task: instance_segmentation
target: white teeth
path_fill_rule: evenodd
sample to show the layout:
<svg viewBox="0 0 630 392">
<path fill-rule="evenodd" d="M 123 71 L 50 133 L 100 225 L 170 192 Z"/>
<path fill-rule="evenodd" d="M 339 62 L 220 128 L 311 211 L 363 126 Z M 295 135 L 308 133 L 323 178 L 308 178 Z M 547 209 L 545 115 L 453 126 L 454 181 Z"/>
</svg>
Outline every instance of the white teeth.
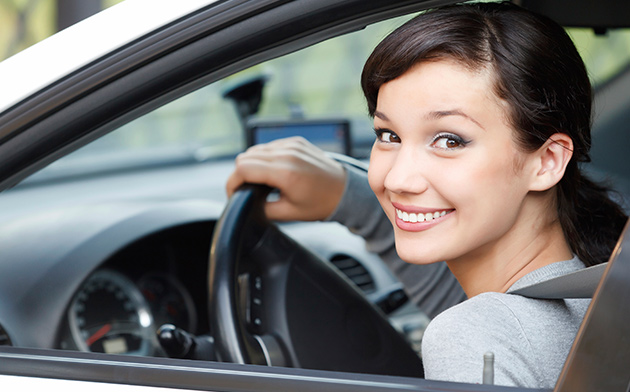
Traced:
<svg viewBox="0 0 630 392">
<path fill-rule="evenodd" d="M 409 213 L 396 209 L 397 217 L 405 222 L 409 222 L 413 223 L 429 221 L 444 216 L 449 212 L 446 211 L 437 211 L 433 213 L 428 213 L 424 214 L 420 213 Z"/>
</svg>

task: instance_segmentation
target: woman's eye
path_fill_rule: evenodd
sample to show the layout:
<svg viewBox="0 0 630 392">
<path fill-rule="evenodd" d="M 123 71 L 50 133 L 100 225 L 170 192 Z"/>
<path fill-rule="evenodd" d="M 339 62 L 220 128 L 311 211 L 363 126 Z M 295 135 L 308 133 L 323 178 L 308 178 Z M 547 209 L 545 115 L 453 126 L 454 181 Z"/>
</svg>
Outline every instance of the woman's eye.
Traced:
<svg viewBox="0 0 630 392">
<path fill-rule="evenodd" d="M 457 149 L 463 147 L 468 143 L 462 139 L 462 138 L 456 135 L 452 134 L 440 134 L 435 137 L 431 144 L 433 147 L 446 150 L 450 150 Z"/>
<path fill-rule="evenodd" d="M 378 141 L 386 143 L 398 143 L 400 142 L 400 138 L 393 132 L 388 130 L 385 130 L 375 129 L 376 137 Z"/>
</svg>

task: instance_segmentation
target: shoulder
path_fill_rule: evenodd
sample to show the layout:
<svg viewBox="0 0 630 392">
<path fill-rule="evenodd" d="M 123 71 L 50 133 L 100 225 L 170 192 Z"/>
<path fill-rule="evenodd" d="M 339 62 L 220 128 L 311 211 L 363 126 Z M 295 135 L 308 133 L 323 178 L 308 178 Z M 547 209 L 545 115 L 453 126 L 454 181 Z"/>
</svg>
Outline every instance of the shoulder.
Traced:
<svg viewBox="0 0 630 392">
<path fill-rule="evenodd" d="M 495 357 L 495 380 L 497 384 L 508 385 L 521 385 L 538 386 L 537 369 L 533 368 L 526 362 L 533 357 L 531 345 L 521 323 L 521 308 L 526 307 L 530 299 L 499 293 L 485 293 L 474 297 L 441 313 L 428 326 L 423 337 L 422 350 L 426 378 L 431 379 L 475 383 L 481 383 L 483 368 L 483 355 L 491 351 Z M 500 365 L 510 363 L 510 368 L 505 368 Z M 511 368 L 520 369 L 514 373 Z"/>
<path fill-rule="evenodd" d="M 431 321 L 425 333 L 426 342 L 430 343 L 434 341 L 439 342 L 441 338 L 448 336 L 450 339 L 457 338 L 464 340 L 467 346 L 473 345 L 478 346 L 489 345 L 502 334 L 509 334 L 513 340 L 515 333 L 521 330 L 520 315 L 520 310 L 530 299 L 506 294 L 490 292 L 478 295 L 446 310 Z M 525 336 L 519 336 L 525 340 Z"/>
</svg>

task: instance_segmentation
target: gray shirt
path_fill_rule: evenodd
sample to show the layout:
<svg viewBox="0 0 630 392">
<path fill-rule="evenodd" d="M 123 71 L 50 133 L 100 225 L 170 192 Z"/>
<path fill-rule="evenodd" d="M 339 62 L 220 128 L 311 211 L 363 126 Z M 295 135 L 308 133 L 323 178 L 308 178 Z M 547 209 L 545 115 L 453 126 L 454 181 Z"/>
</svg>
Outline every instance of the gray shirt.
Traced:
<svg viewBox="0 0 630 392">
<path fill-rule="evenodd" d="M 364 171 L 346 165 L 347 178 L 344 192 L 342 199 L 333 213 L 327 220 L 339 222 L 366 240 L 368 250 L 377 253 L 397 278 L 401 281 L 408 296 L 425 314 L 432 318 L 444 310 L 467 299 L 465 293 L 444 262 L 426 265 L 417 265 L 406 263 L 399 258 L 396 252 L 392 225 L 380 206 L 379 202 L 370 188 Z"/>
<path fill-rule="evenodd" d="M 426 379 L 475 383 L 482 383 L 483 355 L 491 351 L 494 355 L 495 384 L 536 388 L 553 388 L 557 380 L 590 302 L 590 299 L 575 299 L 553 300 L 533 299 L 511 294 L 514 290 L 575 271 L 585 267 L 578 258 L 554 263 L 531 272 L 520 279 L 505 293 L 487 292 L 471 298 L 445 311 L 432 320 L 425 332 L 421 346 Z"/>
</svg>

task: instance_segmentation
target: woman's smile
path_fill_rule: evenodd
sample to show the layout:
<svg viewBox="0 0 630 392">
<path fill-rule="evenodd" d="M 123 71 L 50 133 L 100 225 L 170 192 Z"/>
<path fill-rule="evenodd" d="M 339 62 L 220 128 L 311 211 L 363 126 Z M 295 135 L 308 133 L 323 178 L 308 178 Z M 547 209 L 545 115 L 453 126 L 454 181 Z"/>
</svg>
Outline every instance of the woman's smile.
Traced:
<svg viewBox="0 0 630 392">
<path fill-rule="evenodd" d="M 421 207 L 405 206 L 396 203 L 392 203 L 396 213 L 396 219 L 395 223 L 399 229 L 407 231 L 422 231 L 427 230 L 444 221 L 445 218 L 450 214 L 455 211 L 454 209 L 426 208 Z"/>
</svg>

